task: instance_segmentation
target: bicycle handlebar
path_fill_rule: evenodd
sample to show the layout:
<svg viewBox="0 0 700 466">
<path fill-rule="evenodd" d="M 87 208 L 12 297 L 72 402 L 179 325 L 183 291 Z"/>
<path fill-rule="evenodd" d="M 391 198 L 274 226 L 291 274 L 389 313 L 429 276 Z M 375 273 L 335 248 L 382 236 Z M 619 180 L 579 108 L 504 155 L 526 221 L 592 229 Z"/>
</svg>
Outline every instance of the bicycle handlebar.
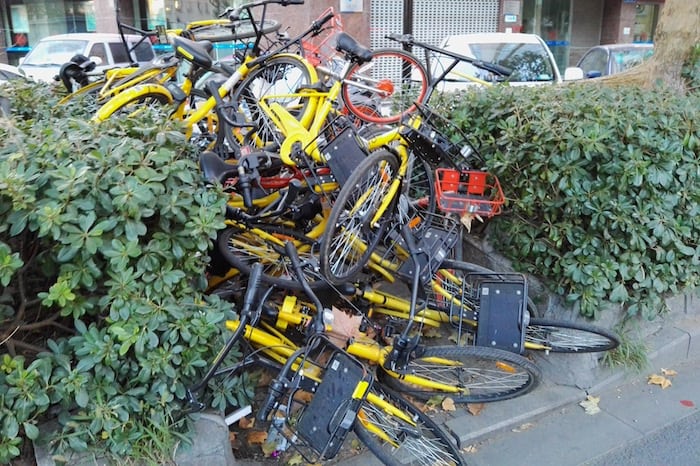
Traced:
<svg viewBox="0 0 700 466">
<path fill-rule="evenodd" d="M 404 45 L 420 47 L 437 53 L 446 55 L 458 61 L 464 61 L 484 70 L 506 77 L 512 75 L 512 69 L 492 62 L 489 62 L 470 57 L 447 50 L 425 43 L 416 41 L 411 34 L 388 34 L 386 38 L 400 43 Z"/>
<path fill-rule="evenodd" d="M 332 11 L 322 18 L 317 20 L 313 21 L 311 26 L 311 30 L 316 34 L 320 33 L 321 31 L 322 26 L 330 20 L 335 17 L 335 15 Z"/>
</svg>

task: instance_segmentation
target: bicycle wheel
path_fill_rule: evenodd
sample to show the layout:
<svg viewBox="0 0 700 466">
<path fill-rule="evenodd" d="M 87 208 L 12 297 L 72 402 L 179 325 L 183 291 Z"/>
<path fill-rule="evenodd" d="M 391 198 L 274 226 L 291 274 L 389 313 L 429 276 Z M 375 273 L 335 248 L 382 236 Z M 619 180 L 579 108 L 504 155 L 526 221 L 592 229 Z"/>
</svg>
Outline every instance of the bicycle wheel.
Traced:
<svg viewBox="0 0 700 466">
<path fill-rule="evenodd" d="M 280 29 L 281 23 L 275 20 L 266 19 L 263 23 L 256 21 L 255 27 L 249 20 L 233 21 L 221 20 L 213 24 L 191 27 L 182 35 L 190 35 L 192 40 L 198 41 L 207 40 L 211 42 L 234 41 L 254 37 L 256 36 L 256 28 L 258 34 L 263 35 L 271 33 Z"/>
<path fill-rule="evenodd" d="M 318 271 L 315 241 L 295 230 L 273 225 L 263 224 L 249 228 L 243 225 L 231 226 L 220 233 L 218 240 L 218 251 L 231 266 L 246 275 L 250 273 L 253 264 L 260 262 L 264 265 L 261 280 L 266 283 L 288 290 L 303 290 L 302 286 L 298 280 L 290 261 L 284 250 L 284 245 L 287 240 L 291 240 L 297 243 L 297 248 L 301 261 L 309 267 L 303 267 L 306 280 L 312 288 L 317 289 L 326 285 Z"/>
<path fill-rule="evenodd" d="M 399 161 L 394 154 L 386 150 L 381 150 L 373 153 L 363 160 L 347 180 L 337 197 L 329 215 L 327 227 L 321 240 L 320 251 L 321 272 L 332 283 L 339 284 L 353 280 L 367 263 L 371 254 L 381 239 L 392 216 L 395 200 L 394 198 L 374 225 L 373 220 L 387 198 L 391 184 L 398 175 Z"/>
<path fill-rule="evenodd" d="M 403 188 L 403 192 L 408 198 L 409 203 L 412 208 L 421 212 L 434 213 L 436 208 L 435 185 L 435 176 L 433 172 L 433 167 L 426 161 L 416 155 L 409 147 L 409 167 L 407 171 L 408 175 L 404 181 Z M 366 140 L 370 140 L 389 131 L 388 127 L 376 124 L 367 123 L 358 129 L 359 136 Z"/>
<path fill-rule="evenodd" d="M 533 318 L 529 323 L 526 329 L 525 340 L 527 348 L 564 353 L 577 353 L 609 351 L 619 346 L 619 337 L 609 330 L 583 323 L 579 323 Z"/>
<path fill-rule="evenodd" d="M 131 117 L 148 108 L 161 108 L 173 102 L 172 97 L 168 91 L 164 89 L 160 92 L 141 91 L 141 87 L 137 86 L 129 90 L 122 92 L 106 102 L 103 106 L 99 108 L 96 114 L 96 120 L 103 121 L 113 116 L 123 117 L 121 116 Z"/>
<path fill-rule="evenodd" d="M 384 370 L 379 372 L 380 379 L 392 388 L 420 399 L 428 399 L 437 395 L 450 396 L 455 402 L 464 403 L 489 402 L 511 399 L 526 394 L 536 387 L 540 378 L 540 371 L 532 362 L 520 355 L 506 351 L 488 347 L 468 346 L 425 346 L 421 354 L 409 362 L 405 370 L 400 374 Z M 439 384 L 450 389 L 431 388 L 432 384 Z M 454 388 L 456 392 L 450 392 Z"/>
<path fill-rule="evenodd" d="M 369 396 L 358 413 L 354 428 L 356 435 L 384 465 L 460 465 L 465 464 L 453 440 L 426 414 L 395 392 L 375 383 L 370 392 L 381 400 L 376 402 L 374 397 Z M 410 422 L 387 410 L 382 405 L 386 403 L 408 418 Z"/>
<path fill-rule="evenodd" d="M 234 90 L 232 94 L 232 100 L 237 103 L 238 114 L 244 117 L 251 127 L 244 132 L 247 138 L 261 147 L 273 143 L 281 144 L 283 137 L 280 130 L 260 106 L 260 100 L 264 98 L 265 103 L 269 105 L 277 103 L 292 114 L 295 118 L 302 122 L 309 122 L 315 109 L 316 98 L 299 94 L 297 90 L 318 80 L 315 69 L 300 57 L 293 55 L 280 55 L 269 60 L 259 67 L 253 70 Z"/>
<path fill-rule="evenodd" d="M 399 49 L 376 49 L 370 62 L 353 65 L 343 81 L 341 92 L 342 99 L 348 111 L 363 121 L 381 124 L 395 123 L 408 114 L 416 110 L 416 102 L 423 102 L 428 90 L 428 77 L 424 66 L 414 55 Z"/>
</svg>

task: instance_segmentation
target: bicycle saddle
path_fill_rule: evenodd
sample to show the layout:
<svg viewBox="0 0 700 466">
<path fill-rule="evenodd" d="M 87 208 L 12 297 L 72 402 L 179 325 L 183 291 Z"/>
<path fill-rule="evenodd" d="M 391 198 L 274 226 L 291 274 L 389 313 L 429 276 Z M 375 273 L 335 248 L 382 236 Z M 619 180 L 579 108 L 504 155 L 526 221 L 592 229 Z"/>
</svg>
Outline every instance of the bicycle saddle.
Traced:
<svg viewBox="0 0 700 466">
<path fill-rule="evenodd" d="M 200 67 L 207 69 L 212 68 L 213 60 L 209 53 L 213 50 L 213 44 L 209 41 L 194 41 L 181 37 L 173 37 L 173 45 L 177 56 L 188 60 Z"/>
<path fill-rule="evenodd" d="M 369 62 L 373 56 L 372 51 L 362 45 L 355 39 L 345 32 L 342 32 L 337 35 L 336 49 L 344 53 L 349 57 L 351 61 L 361 63 Z"/>
</svg>

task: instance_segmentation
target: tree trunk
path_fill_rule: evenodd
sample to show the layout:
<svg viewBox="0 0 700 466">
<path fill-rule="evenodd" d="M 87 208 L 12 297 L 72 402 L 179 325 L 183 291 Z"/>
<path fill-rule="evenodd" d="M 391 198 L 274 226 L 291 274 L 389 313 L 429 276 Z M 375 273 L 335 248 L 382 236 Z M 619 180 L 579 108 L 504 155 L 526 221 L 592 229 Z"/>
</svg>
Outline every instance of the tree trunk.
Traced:
<svg viewBox="0 0 700 466">
<path fill-rule="evenodd" d="M 649 88 L 662 84 L 682 92 L 686 91 L 681 75 L 682 66 L 689 58 L 694 46 L 700 42 L 700 0 L 666 0 L 657 27 L 654 43 L 654 52 L 652 57 L 640 65 L 631 68 L 625 72 L 599 78 L 604 84 L 613 86 L 618 85 L 635 85 Z"/>
<path fill-rule="evenodd" d="M 666 0 L 660 17 L 655 38 L 654 53 L 647 66 L 649 72 L 645 84 L 650 87 L 662 82 L 673 88 L 683 91 L 684 85 L 681 75 L 682 66 L 687 61 L 694 46 L 700 42 L 700 0 Z"/>
</svg>

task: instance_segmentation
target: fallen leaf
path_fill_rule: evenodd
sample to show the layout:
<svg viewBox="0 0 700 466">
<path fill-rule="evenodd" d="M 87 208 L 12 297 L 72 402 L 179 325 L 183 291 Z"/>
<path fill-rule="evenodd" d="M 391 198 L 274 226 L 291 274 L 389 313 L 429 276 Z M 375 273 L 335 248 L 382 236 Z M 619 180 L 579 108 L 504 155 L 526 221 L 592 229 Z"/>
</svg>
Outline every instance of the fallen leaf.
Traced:
<svg viewBox="0 0 700 466">
<path fill-rule="evenodd" d="M 238 422 L 239 427 L 242 429 L 252 429 L 255 423 L 255 419 L 254 417 L 250 418 L 246 417 L 242 417 Z"/>
<path fill-rule="evenodd" d="M 443 410 L 445 411 L 452 412 L 456 411 L 455 403 L 453 399 L 448 397 L 446 397 L 441 404 Z"/>
<path fill-rule="evenodd" d="M 467 405 L 467 411 L 471 414 L 475 416 L 479 416 L 485 407 L 485 403 L 470 403 L 468 404 Z"/>
<path fill-rule="evenodd" d="M 583 407 L 586 413 L 586 414 L 593 415 L 598 413 L 601 411 L 598 405 L 599 401 L 600 401 L 600 397 L 595 397 L 591 395 L 587 395 L 586 400 L 580 402 L 579 405 Z"/>
<path fill-rule="evenodd" d="M 477 451 L 477 449 L 475 445 L 469 445 L 463 448 L 462 447 L 462 451 L 466 453 L 476 453 Z"/>
<path fill-rule="evenodd" d="M 483 222 L 483 218 L 477 214 L 466 212 L 460 219 L 461 222 L 467 230 L 469 232 L 471 232 L 471 228 L 473 220 L 477 220 L 481 222 Z"/>
<path fill-rule="evenodd" d="M 681 405 L 682 405 L 686 407 L 695 407 L 695 405 L 693 401 L 689 400 L 682 400 L 680 401 Z"/>
<path fill-rule="evenodd" d="M 273 441 L 265 441 L 261 444 L 261 448 L 265 456 L 266 457 L 277 456 L 278 454 L 277 446 L 277 442 Z"/>
<path fill-rule="evenodd" d="M 670 369 L 666 369 L 662 368 L 661 371 L 661 372 L 664 376 L 671 377 L 677 375 L 677 372 L 674 370 Z"/>
<path fill-rule="evenodd" d="M 297 452 L 288 459 L 286 463 L 288 466 L 292 466 L 299 465 L 303 464 L 304 462 L 303 458 L 301 454 Z"/>
<path fill-rule="evenodd" d="M 523 432 L 535 426 L 535 424 L 531 423 L 525 423 L 521 425 L 513 429 L 512 428 L 512 432 L 519 433 L 519 432 Z"/>
<path fill-rule="evenodd" d="M 300 402 L 305 403 L 309 403 L 313 397 L 313 393 L 307 391 L 301 390 L 299 390 L 294 393 L 293 399 Z"/>
<path fill-rule="evenodd" d="M 266 442 L 268 433 L 264 431 L 253 431 L 248 434 L 247 440 L 250 445 L 262 445 Z"/>
<path fill-rule="evenodd" d="M 426 408 L 424 412 L 432 411 L 436 411 L 437 407 L 441 406 L 445 398 L 444 396 L 440 395 L 435 395 L 427 400 L 425 404 L 425 408 Z"/>
<path fill-rule="evenodd" d="M 672 385 L 671 381 L 667 378 L 661 375 L 655 374 L 653 374 L 649 376 L 648 380 L 648 384 L 655 384 L 661 386 L 662 389 L 666 389 Z"/>
<path fill-rule="evenodd" d="M 422 336 L 426 338 L 439 338 L 443 336 L 441 329 L 435 327 L 429 326 L 428 326 L 424 328 Z"/>
</svg>

